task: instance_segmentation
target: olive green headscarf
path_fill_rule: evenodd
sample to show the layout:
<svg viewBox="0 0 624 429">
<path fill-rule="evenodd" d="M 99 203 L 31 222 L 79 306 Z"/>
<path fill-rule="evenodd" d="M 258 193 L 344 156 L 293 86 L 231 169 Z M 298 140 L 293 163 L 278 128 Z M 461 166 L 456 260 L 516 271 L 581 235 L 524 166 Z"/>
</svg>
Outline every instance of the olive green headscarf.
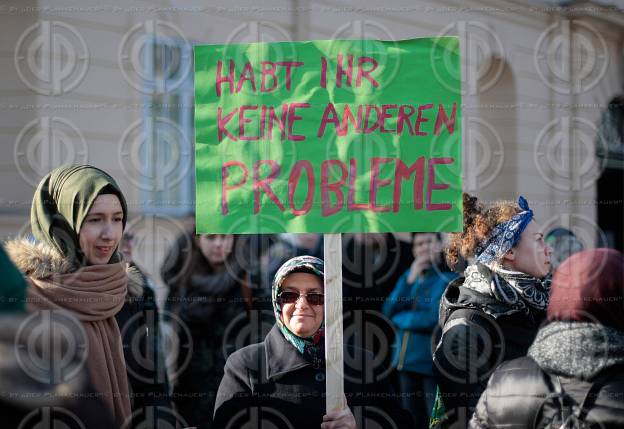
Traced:
<svg viewBox="0 0 624 429">
<path fill-rule="evenodd" d="M 87 265 L 87 261 L 79 245 L 79 232 L 83 222 L 96 198 L 102 193 L 113 193 L 120 199 L 124 215 L 123 222 L 124 229 L 127 218 L 127 205 L 124 197 L 118 185 L 112 177 L 100 169 L 87 165 L 58 167 L 44 177 L 38 186 L 33 198 L 31 213 L 31 229 L 36 240 L 48 244 L 56 249 L 66 258 L 79 265 Z M 122 260 L 117 250 L 108 263 L 116 263 Z"/>
</svg>

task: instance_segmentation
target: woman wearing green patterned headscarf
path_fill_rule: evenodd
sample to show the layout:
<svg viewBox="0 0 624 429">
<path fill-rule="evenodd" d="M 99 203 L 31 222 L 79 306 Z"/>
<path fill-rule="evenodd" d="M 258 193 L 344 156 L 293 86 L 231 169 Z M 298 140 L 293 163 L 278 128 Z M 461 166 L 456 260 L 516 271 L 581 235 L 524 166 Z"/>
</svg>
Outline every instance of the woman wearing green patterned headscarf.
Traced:
<svg viewBox="0 0 624 429">
<path fill-rule="evenodd" d="M 324 269 L 323 260 L 310 256 L 300 256 L 291 259 L 282 265 L 276 273 L 272 287 L 272 300 L 276 323 L 264 342 L 243 348 L 228 358 L 224 376 L 219 387 L 215 407 L 215 427 L 243 427 L 252 422 L 241 420 L 241 411 L 245 409 L 251 410 L 259 406 L 277 410 L 279 414 L 275 421 L 263 420 L 259 426 L 272 424 L 277 427 L 320 428 L 322 423 L 338 428 L 355 429 L 355 418 L 348 407 L 338 411 L 325 412 L 325 380 L 324 335 Z M 257 380 L 254 374 L 266 367 L 267 378 L 262 374 Z M 241 385 L 240 376 L 244 374 L 248 374 L 245 381 L 248 385 Z M 257 397 L 255 392 L 267 392 L 266 398 Z"/>
<path fill-rule="evenodd" d="M 326 384 L 324 318 L 324 265 L 322 260 L 311 256 L 299 256 L 289 260 L 278 269 L 272 284 L 272 300 L 276 322 L 263 342 L 244 347 L 228 357 L 217 395 L 215 409 L 214 428 L 256 427 L 329 428 L 356 429 L 356 420 L 351 410 L 358 409 L 359 427 L 413 427 L 409 413 L 401 409 L 387 377 L 369 382 L 363 370 L 373 367 L 374 356 L 369 352 L 346 344 L 344 354 L 348 359 L 344 367 L 344 389 L 346 406 L 340 410 L 326 410 Z"/>
<path fill-rule="evenodd" d="M 127 208 L 124 196 L 114 179 L 102 170 L 88 165 L 58 167 L 42 179 L 33 198 L 31 213 L 31 227 L 36 243 L 24 239 L 8 242 L 5 248 L 15 263 L 28 278 L 28 310 L 66 310 L 81 322 L 85 338 L 77 338 L 76 343 L 85 342 L 85 362 L 94 387 L 110 410 L 116 422 L 120 425 L 130 416 L 130 399 L 120 332 L 115 316 L 124 304 L 128 287 L 127 265 L 116 251 L 127 219 Z"/>
<path fill-rule="evenodd" d="M 299 256 L 291 259 L 282 265 L 276 273 L 272 286 L 272 302 L 277 326 L 287 341 L 292 344 L 299 353 L 317 369 L 325 364 L 324 347 L 324 326 L 323 263 L 320 259 L 310 256 Z M 302 292 L 306 292 L 305 299 L 302 299 Z"/>
</svg>

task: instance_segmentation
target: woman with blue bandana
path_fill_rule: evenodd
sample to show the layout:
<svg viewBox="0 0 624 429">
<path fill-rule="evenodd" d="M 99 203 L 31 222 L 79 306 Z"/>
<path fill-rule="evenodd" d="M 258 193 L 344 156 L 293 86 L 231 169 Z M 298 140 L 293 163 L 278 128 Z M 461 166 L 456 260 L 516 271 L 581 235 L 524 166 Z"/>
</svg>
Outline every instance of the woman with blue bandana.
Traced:
<svg viewBox="0 0 624 429">
<path fill-rule="evenodd" d="M 540 226 L 533 218 L 533 212 L 524 198 L 520 196 L 518 203 L 500 202 L 486 206 L 464 193 L 464 229 L 462 233 L 451 234 L 447 258 L 452 267 L 462 258 L 469 262 L 463 276 L 450 283 L 441 300 L 439 324 L 442 328 L 434 353 L 434 374 L 438 383 L 445 412 L 437 427 L 466 427 L 491 374 L 502 362 L 525 355 L 546 315 L 550 289 L 550 248 L 545 244 Z"/>
<path fill-rule="evenodd" d="M 353 410 L 358 410 L 362 420 L 382 418 L 381 427 L 410 427 L 409 415 L 401 409 L 397 401 L 392 399 L 392 392 L 387 379 L 368 384 L 358 383 L 357 368 L 367 368 L 360 359 L 369 357 L 367 353 L 357 353 L 348 347 L 345 351 L 345 357 L 353 357 L 345 365 L 345 392 L 347 407 L 343 410 L 326 413 L 325 409 L 324 290 L 324 261 L 311 256 L 299 256 L 289 260 L 278 269 L 272 284 L 272 300 L 276 323 L 263 342 L 245 347 L 232 354 L 227 360 L 222 381 L 219 387 L 215 407 L 215 428 L 261 427 L 329 429 L 333 428 L 356 429 L 356 421 Z"/>
</svg>

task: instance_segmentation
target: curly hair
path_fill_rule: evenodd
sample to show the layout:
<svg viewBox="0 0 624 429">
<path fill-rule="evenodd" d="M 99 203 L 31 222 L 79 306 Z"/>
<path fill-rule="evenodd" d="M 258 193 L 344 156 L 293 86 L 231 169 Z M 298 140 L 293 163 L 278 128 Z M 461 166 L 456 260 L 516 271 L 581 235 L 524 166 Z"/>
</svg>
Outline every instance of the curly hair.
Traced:
<svg viewBox="0 0 624 429">
<path fill-rule="evenodd" d="M 516 203 L 509 201 L 499 201 L 486 205 L 481 202 L 475 197 L 463 192 L 463 232 L 449 234 L 449 241 L 446 251 L 446 256 L 447 262 L 451 268 L 455 268 L 461 258 L 467 259 L 475 256 L 476 249 L 481 242 L 486 239 L 495 226 L 508 220 L 521 211 Z"/>
</svg>

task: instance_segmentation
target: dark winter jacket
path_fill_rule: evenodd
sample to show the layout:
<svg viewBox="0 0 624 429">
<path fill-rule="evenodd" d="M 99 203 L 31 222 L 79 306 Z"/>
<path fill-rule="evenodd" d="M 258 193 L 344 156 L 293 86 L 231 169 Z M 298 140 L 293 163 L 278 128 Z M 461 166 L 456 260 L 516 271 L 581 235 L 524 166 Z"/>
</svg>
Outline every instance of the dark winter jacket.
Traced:
<svg viewBox="0 0 624 429">
<path fill-rule="evenodd" d="M 413 257 L 410 244 L 400 240 L 392 234 L 378 234 L 379 240 L 375 246 L 358 243 L 352 235 L 346 235 L 343 241 L 342 264 L 343 288 L 343 307 L 345 343 L 357 348 L 370 350 L 376 355 L 370 367 L 364 369 L 369 381 L 388 377 L 392 370 L 392 346 L 395 338 L 395 329 L 392 323 L 382 312 L 382 305 L 394 288 L 400 277 L 411 264 Z"/>
<path fill-rule="evenodd" d="M 225 367 L 225 374 L 219 387 L 215 409 L 215 427 L 291 427 L 300 429 L 311 428 L 318 429 L 325 414 L 325 368 L 315 369 L 286 339 L 275 325 L 263 342 L 240 349 L 229 357 Z M 411 418 L 400 406 L 387 380 L 368 384 L 362 381 L 363 376 L 357 368 L 363 368 L 362 359 L 370 359 L 370 354 L 346 346 L 345 351 L 345 394 L 348 405 L 355 417 L 359 427 L 400 428 L 412 428 Z"/>
<path fill-rule="evenodd" d="M 130 388 L 133 417 L 133 423 L 131 427 L 140 427 L 145 421 L 175 424 L 175 419 L 172 412 L 172 406 L 159 320 L 159 312 L 156 304 L 154 292 L 148 284 L 148 280 L 144 273 L 135 265 L 131 264 L 130 270 L 128 299 L 116 317 L 122 337 L 124 355 Z"/>
<path fill-rule="evenodd" d="M 547 428 L 561 426 L 561 412 L 570 413 L 576 410 L 588 427 L 607 429 L 624 427 L 624 334 L 614 329 L 591 323 L 567 322 L 554 322 L 541 329 L 527 357 L 516 359 L 502 365 L 492 374 L 487 388 L 480 399 L 470 426 L 477 429 L 504 428 Z M 561 395 L 557 394 L 557 385 L 561 386 Z M 580 413 L 581 408 L 587 409 L 584 413 Z"/>
<path fill-rule="evenodd" d="M 489 377 L 500 363 L 513 359 L 525 356 L 545 316 L 544 312 L 534 310 L 527 314 L 520 312 L 511 312 L 505 304 L 491 297 L 461 286 L 464 278 L 459 278 L 450 283 L 442 299 L 440 307 L 439 323 L 442 328 L 441 336 L 433 356 L 434 364 L 434 374 L 441 392 L 447 419 L 445 426 L 450 427 L 457 421 L 464 428 L 472 414 L 481 394 L 485 390 Z"/>
<path fill-rule="evenodd" d="M 379 234 L 380 240 L 376 246 L 359 244 L 352 236 L 346 236 L 343 242 L 343 254 L 342 259 L 344 309 L 348 311 L 358 309 L 380 311 L 384 301 L 392 291 L 401 276 L 413 261 L 413 257 L 410 244 L 400 240 L 392 234 Z"/>
<path fill-rule="evenodd" d="M 399 280 L 395 288 L 387 299 L 382 308 L 384 315 L 390 319 L 397 330 L 395 339 L 392 363 L 399 371 L 405 371 L 432 376 L 432 364 L 431 343 L 433 331 L 438 321 L 438 312 L 441 297 L 446 288 L 447 284 L 457 276 L 454 272 L 442 271 L 437 268 L 430 268 L 417 278 L 413 284 L 407 281 L 411 270 L 407 270 Z"/>
</svg>

